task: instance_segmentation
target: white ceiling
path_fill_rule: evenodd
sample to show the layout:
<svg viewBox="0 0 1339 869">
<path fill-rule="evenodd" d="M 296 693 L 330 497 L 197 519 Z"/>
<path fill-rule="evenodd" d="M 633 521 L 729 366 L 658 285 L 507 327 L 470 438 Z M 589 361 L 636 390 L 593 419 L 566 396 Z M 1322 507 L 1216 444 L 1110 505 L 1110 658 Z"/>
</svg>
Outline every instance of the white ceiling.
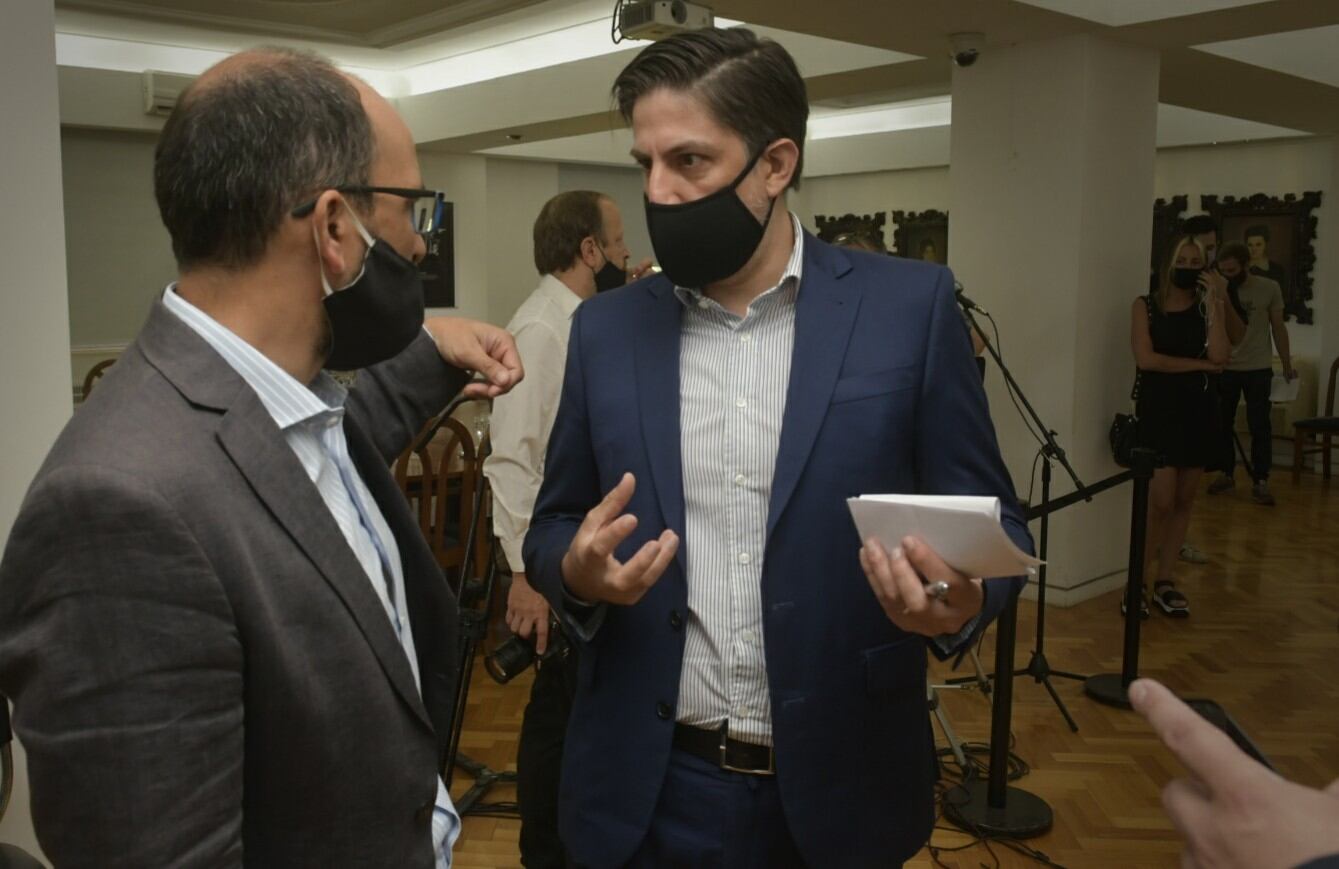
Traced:
<svg viewBox="0 0 1339 869">
<path fill-rule="evenodd" d="M 919 100 L 856 111 L 815 111 L 806 148 L 806 177 L 941 166 L 949 164 L 950 125 L 946 122 L 952 104 L 947 97 L 933 100 Z M 1162 148 L 1226 143 L 1303 136 L 1307 133 L 1169 105 L 1158 106 L 1157 147 Z M 630 131 L 618 130 L 485 149 L 483 153 L 498 156 L 594 164 L 632 168 Z M 885 118 L 910 117 L 910 122 L 901 128 L 878 123 L 862 128 L 851 127 L 852 133 L 838 136 L 815 136 L 815 130 L 823 131 L 824 122 L 848 120 L 871 114 Z M 945 118 L 940 123 L 921 123 L 926 109 Z"/>
<path fill-rule="evenodd" d="M 1029 5 L 1115 27 L 1209 12 L 1260 2 L 1260 0 L 1020 0 Z"/>
<path fill-rule="evenodd" d="M 1201 50 L 1227 58 L 1333 86 L 1339 88 L 1339 25 L 1258 36 L 1197 46 Z"/>
</svg>

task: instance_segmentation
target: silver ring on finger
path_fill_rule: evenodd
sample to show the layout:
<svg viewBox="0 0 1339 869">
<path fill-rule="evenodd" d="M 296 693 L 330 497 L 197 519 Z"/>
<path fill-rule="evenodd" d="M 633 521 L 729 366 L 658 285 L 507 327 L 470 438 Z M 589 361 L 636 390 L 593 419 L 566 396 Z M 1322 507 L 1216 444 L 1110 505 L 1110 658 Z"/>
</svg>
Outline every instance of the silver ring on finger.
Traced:
<svg viewBox="0 0 1339 869">
<path fill-rule="evenodd" d="M 949 584 L 944 581 L 936 581 L 925 586 L 926 595 L 937 601 L 946 605 L 949 592 Z"/>
</svg>

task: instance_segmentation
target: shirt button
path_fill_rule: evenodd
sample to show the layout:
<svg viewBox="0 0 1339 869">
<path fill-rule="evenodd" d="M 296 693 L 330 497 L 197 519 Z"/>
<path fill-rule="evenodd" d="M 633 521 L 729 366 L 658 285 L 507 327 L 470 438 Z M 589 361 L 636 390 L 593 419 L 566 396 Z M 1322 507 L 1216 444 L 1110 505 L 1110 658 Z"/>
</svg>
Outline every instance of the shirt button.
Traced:
<svg viewBox="0 0 1339 869">
<path fill-rule="evenodd" d="M 751 711 L 750 707 L 743 705 L 735 707 L 734 713 L 737 718 L 747 718 Z"/>
<path fill-rule="evenodd" d="M 662 702 L 658 702 L 656 708 L 656 713 L 659 718 L 663 720 L 670 720 L 672 713 L 672 711 L 668 703 Z"/>
<path fill-rule="evenodd" d="M 750 554 L 746 552 L 741 552 L 738 557 L 739 564 L 748 565 L 751 560 Z"/>
<path fill-rule="evenodd" d="M 676 609 L 671 611 L 669 617 L 669 623 L 672 630 L 677 631 L 681 630 L 683 626 L 683 619 L 681 613 Z"/>
<path fill-rule="evenodd" d="M 741 486 L 745 485 L 747 481 L 747 477 L 743 473 L 737 474 L 734 478 L 734 482 L 737 486 Z"/>
<path fill-rule="evenodd" d="M 743 397 L 738 397 L 735 401 L 735 406 L 741 409 L 746 408 L 747 404 L 747 400 Z"/>
<path fill-rule="evenodd" d="M 743 335 L 740 339 L 741 343 L 745 344 L 750 343 L 751 339 L 751 335 Z"/>
<path fill-rule="evenodd" d="M 705 298 L 700 298 L 697 303 L 698 307 L 702 309 L 706 309 L 710 307 L 710 302 Z"/>
<path fill-rule="evenodd" d="M 755 636 L 753 631 L 749 629 L 744 629 L 739 635 L 742 642 L 749 644 L 753 643 Z"/>
</svg>

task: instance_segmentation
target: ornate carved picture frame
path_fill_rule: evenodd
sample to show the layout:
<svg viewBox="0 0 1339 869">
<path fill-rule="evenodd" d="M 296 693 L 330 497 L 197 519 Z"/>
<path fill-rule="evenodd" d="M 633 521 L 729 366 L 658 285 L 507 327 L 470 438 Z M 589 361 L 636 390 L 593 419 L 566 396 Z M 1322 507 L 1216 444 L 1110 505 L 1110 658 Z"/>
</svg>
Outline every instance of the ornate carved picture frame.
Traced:
<svg viewBox="0 0 1339 869">
<path fill-rule="evenodd" d="M 884 228 L 887 216 L 885 212 L 878 212 L 871 215 L 858 215 L 850 213 L 839 216 L 815 215 L 815 221 L 820 239 L 829 243 L 843 245 L 854 245 L 886 252 L 886 243 L 884 239 Z"/>
<path fill-rule="evenodd" d="M 895 255 L 931 261 L 946 265 L 948 254 L 948 213 L 936 210 L 928 210 L 920 212 L 893 211 Z"/>
<path fill-rule="evenodd" d="M 1313 242 L 1316 236 L 1317 219 L 1311 212 L 1321 204 L 1321 192 L 1311 191 L 1300 195 L 1288 194 L 1279 199 L 1261 193 L 1243 198 L 1201 195 L 1201 208 L 1212 216 L 1219 228 L 1222 242 L 1239 241 L 1246 243 L 1252 257 L 1249 271 L 1278 281 L 1283 293 L 1285 319 L 1294 318 L 1300 324 L 1312 324 L 1315 313 L 1308 303 L 1314 298 L 1312 271 L 1316 260 Z"/>
</svg>

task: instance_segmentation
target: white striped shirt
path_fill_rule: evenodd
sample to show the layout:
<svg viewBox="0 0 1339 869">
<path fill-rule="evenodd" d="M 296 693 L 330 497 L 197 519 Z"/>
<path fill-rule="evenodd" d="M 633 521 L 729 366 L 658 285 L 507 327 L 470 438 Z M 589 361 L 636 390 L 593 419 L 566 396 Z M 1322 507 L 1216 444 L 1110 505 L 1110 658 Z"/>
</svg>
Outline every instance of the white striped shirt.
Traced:
<svg viewBox="0 0 1339 869">
<path fill-rule="evenodd" d="M 308 388 L 255 348 L 176 293 L 174 283 L 163 294 L 164 305 L 211 346 L 254 391 L 318 491 L 383 606 L 406 655 L 416 684 L 420 681 L 418 660 L 404 602 L 404 581 L 398 543 L 349 456 L 343 424 L 346 390 L 323 370 Z M 439 869 L 451 866 L 451 848 L 460 831 L 460 820 L 439 775 L 432 827 L 433 847 Z"/>
<path fill-rule="evenodd" d="M 758 744 L 772 744 L 771 710 L 763 643 L 761 585 L 767 518 L 794 345 L 796 301 L 800 287 L 804 237 L 799 221 L 792 214 L 795 244 L 779 285 L 756 297 L 741 318 L 696 290 L 676 287 L 675 293 L 685 306 L 681 327 L 680 390 L 688 602 L 684 657 L 677 711 L 678 722 L 714 730 L 727 720 L 731 737 Z"/>
</svg>

